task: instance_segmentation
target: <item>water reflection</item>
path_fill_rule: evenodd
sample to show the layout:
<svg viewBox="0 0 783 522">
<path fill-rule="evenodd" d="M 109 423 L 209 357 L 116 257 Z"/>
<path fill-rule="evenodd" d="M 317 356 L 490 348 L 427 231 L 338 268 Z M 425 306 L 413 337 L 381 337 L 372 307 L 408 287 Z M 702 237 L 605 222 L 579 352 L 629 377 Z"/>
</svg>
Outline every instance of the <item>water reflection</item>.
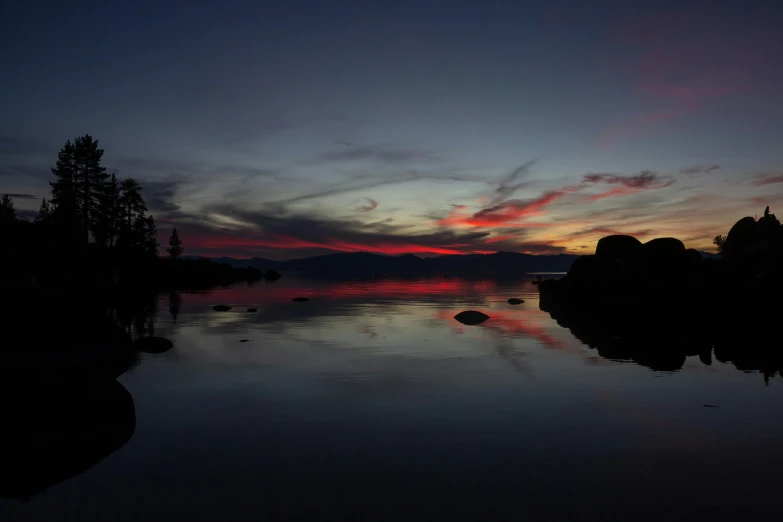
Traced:
<svg viewBox="0 0 783 522">
<path fill-rule="evenodd" d="M 688 315 L 679 309 L 671 312 L 667 309 L 652 311 L 645 307 L 628 307 L 609 314 L 588 309 L 560 305 L 553 309 L 546 309 L 558 325 L 568 329 L 574 337 L 606 359 L 614 361 L 632 362 L 656 371 L 674 372 L 682 369 L 689 357 L 697 357 L 706 367 L 713 364 L 713 357 L 723 363 L 732 363 L 737 370 L 761 373 L 766 383 L 777 374 L 783 377 L 783 352 L 778 349 L 780 336 L 776 323 L 765 319 L 754 313 L 733 315 L 725 317 L 705 317 L 695 313 Z"/>
<path fill-rule="evenodd" d="M 3 455 L 0 470 L 0 496 L 26 501 L 57 484 L 85 472 L 126 444 L 134 433 L 136 422 L 134 403 L 130 393 L 117 381 L 87 386 L 61 386 L 49 388 L 19 389 L 3 394 L 0 403 L 4 425 L 0 432 L 0 451 Z"/>
<path fill-rule="evenodd" d="M 33 499 L 18 509 L 0 501 L 0 518 L 23 520 L 112 520 L 381 519 L 404 519 L 414 512 L 430 518 L 577 520 L 590 515 L 599 520 L 661 520 L 674 512 L 693 518 L 744 517 L 772 512 L 777 484 L 771 462 L 779 458 L 783 421 L 776 413 L 783 405 L 779 380 L 766 386 L 734 368 L 767 372 L 776 362 L 763 353 L 727 342 L 703 344 L 684 337 L 674 344 L 664 336 L 631 336 L 600 324 L 541 312 L 534 282 L 467 281 L 441 278 L 433 281 L 317 282 L 283 279 L 272 285 L 239 285 L 200 293 L 176 292 L 126 301 L 114 315 L 134 337 L 161 336 L 173 340 L 174 348 L 140 355 L 140 364 L 120 377 L 121 386 L 71 399 L 63 392 L 55 402 L 20 400 L 15 411 L 43 412 L 29 429 L 18 413 L 3 448 L 31 448 L 41 433 L 56 433 L 63 457 L 49 456 L 51 466 L 22 481 L 24 455 L 3 478 L 1 496 Z M 462 310 L 480 310 L 491 319 L 469 327 L 453 319 Z M 83 413 L 70 417 L 57 413 L 78 407 Z M 218 303 L 233 307 L 227 312 L 212 311 Z M 521 305 L 509 305 L 509 296 L 525 299 Z M 308 296 L 308 303 L 291 302 L 293 296 Z"/>
</svg>

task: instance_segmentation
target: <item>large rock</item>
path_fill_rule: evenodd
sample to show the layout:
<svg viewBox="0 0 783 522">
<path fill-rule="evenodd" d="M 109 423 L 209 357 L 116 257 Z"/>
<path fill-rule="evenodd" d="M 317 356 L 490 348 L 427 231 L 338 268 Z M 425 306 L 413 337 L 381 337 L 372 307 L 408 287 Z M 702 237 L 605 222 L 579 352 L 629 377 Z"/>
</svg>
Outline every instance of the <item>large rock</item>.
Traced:
<svg viewBox="0 0 783 522">
<path fill-rule="evenodd" d="M 599 261 L 596 255 L 582 255 L 575 260 L 569 270 L 568 269 L 567 277 L 572 280 L 579 280 L 590 279 L 596 274 Z"/>
<path fill-rule="evenodd" d="M 491 318 L 482 312 L 469 310 L 458 313 L 454 318 L 458 321 L 463 324 L 470 325 L 475 325 L 480 324 Z"/>
<path fill-rule="evenodd" d="M 615 261 L 624 259 L 633 256 L 638 252 L 642 245 L 640 241 L 632 236 L 624 235 L 611 235 L 600 239 L 596 247 L 596 257 L 602 260 L 609 261 Z"/>
<path fill-rule="evenodd" d="M 80 382 L 69 388 L 49 383 L 45 386 L 25 386 L 21 389 L 6 382 L 0 383 L 4 398 L 3 427 L 0 431 L 0 457 L 2 461 L 0 468 L 0 496 L 25 501 L 62 482 L 84 473 L 127 443 L 133 435 L 136 424 L 135 407 L 130 393 L 115 380 L 95 386 L 85 386 Z"/>
<path fill-rule="evenodd" d="M 646 242 L 643 246 L 645 255 L 657 259 L 680 259 L 685 255 L 686 249 L 683 243 L 678 239 L 670 237 L 656 238 Z"/>
<path fill-rule="evenodd" d="M 727 237 L 724 252 L 725 257 L 735 257 L 740 255 L 746 250 L 758 243 L 761 238 L 761 233 L 757 224 L 753 217 L 748 216 L 738 220 L 730 230 Z"/>
</svg>

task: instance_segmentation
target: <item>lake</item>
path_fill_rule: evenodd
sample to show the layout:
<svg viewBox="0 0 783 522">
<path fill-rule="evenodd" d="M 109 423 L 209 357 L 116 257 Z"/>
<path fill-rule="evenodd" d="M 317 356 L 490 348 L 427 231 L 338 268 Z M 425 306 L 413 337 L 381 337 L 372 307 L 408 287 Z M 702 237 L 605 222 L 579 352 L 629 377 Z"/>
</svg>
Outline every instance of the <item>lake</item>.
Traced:
<svg viewBox="0 0 783 522">
<path fill-rule="evenodd" d="M 202 293 L 162 294 L 137 328 L 174 341 L 174 348 L 158 355 L 143 354 L 138 364 L 118 379 L 122 386 L 105 392 L 95 408 L 114 409 L 96 425 L 95 443 L 111 438 L 104 455 L 73 464 L 74 474 L 53 478 L 50 485 L 24 499 L 0 498 L 0 520 L 220 521 L 294 519 L 321 520 L 648 520 L 739 519 L 779 513 L 783 441 L 783 380 L 704 357 L 688 356 L 676 371 L 659 371 L 630 360 L 612 360 L 584 344 L 540 310 L 533 280 L 505 282 L 441 279 L 422 281 L 319 282 L 285 278 L 272 284 L 238 285 Z M 482 310 L 491 318 L 479 326 L 465 326 L 452 318 L 462 310 Z M 34 473 L 47 474 L 47 459 L 40 459 Z M 234 307 L 226 313 L 211 310 L 217 303 Z M 505 302 L 512 296 L 526 300 L 516 307 Z M 298 296 L 310 297 L 308 303 L 291 302 Z"/>
</svg>

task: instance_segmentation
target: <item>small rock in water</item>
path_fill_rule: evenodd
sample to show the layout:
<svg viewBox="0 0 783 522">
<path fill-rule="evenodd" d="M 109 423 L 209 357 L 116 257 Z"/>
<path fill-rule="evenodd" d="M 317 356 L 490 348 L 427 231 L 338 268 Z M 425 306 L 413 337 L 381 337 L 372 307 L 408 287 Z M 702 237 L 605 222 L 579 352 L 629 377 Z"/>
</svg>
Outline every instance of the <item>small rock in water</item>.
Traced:
<svg viewBox="0 0 783 522">
<path fill-rule="evenodd" d="M 711 408 L 719 408 L 719 406 L 710 404 L 703 404 L 704 407 Z"/>
<path fill-rule="evenodd" d="M 292 299 L 292 301 L 297 302 L 305 302 L 309 301 L 309 298 L 305 297 L 296 297 Z"/>
<path fill-rule="evenodd" d="M 245 342 L 249 342 L 249 340 L 247 339 L 242 339 L 238 342 L 244 343 Z"/>
<path fill-rule="evenodd" d="M 515 305 L 516 305 L 524 303 L 524 300 L 517 298 L 511 298 L 506 301 L 510 304 Z"/>
<path fill-rule="evenodd" d="M 218 311 L 227 311 L 231 310 L 231 307 L 226 305 L 215 305 L 217 306 L 213 306 L 213 310 Z"/>
<path fill-rule="evenodd" d="M 160 354 L 172 348 L 174 344 L 169 340 L 162 337 L 143 337 L 135 340 L 134 347 L 139 351 L 151 354 Z"/>
<path fill-rule="evenodd" d="M 455 319 L 461 323 L 468 325 L 475 325 L 480 324 L 484 322 L 490 318 L 489 316 L 481 312 L 475 311 L 470 310 L 461 312 L 454 316 Z"/>
<path fill-rule="evenodd" d="M 247 312 L 253 313 L 258 311 L 258 309 L 256 308 L 249 308 L 248 307 Z"/>
</svg>

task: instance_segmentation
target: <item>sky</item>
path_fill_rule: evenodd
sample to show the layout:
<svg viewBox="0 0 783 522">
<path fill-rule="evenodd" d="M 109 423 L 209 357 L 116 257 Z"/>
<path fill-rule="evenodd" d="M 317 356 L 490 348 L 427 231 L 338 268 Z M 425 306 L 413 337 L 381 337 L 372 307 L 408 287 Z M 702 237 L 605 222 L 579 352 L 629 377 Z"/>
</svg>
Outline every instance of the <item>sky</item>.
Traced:
<svg viewBox="0 0 783 522">
<path fill-rule="evenodd" d="M 689 247 L 713 251 L 712 239 L 745 215 L 761 215 L 768 204 L 774 214 L 783 199 L 783 7 L 776 2 L 392 1 L 188 1 L 50 2 L 11 0 L 0 7 L 0 193 L 13 194 L 16 208 L 29 215 L 49 193 L 50 171 L 65 140 L 88 133 L 100 141 L 108 171 L 139 180 L 164 247 L 172 228 L 177 227 L 187 254 L 285 259 L 335 252 L 431 255 L 507 251 L 530 253 L 591 253 L 601 236 L 624 232 L 645 241 L 657 237 L 677 236 Z"/>
</svg>

